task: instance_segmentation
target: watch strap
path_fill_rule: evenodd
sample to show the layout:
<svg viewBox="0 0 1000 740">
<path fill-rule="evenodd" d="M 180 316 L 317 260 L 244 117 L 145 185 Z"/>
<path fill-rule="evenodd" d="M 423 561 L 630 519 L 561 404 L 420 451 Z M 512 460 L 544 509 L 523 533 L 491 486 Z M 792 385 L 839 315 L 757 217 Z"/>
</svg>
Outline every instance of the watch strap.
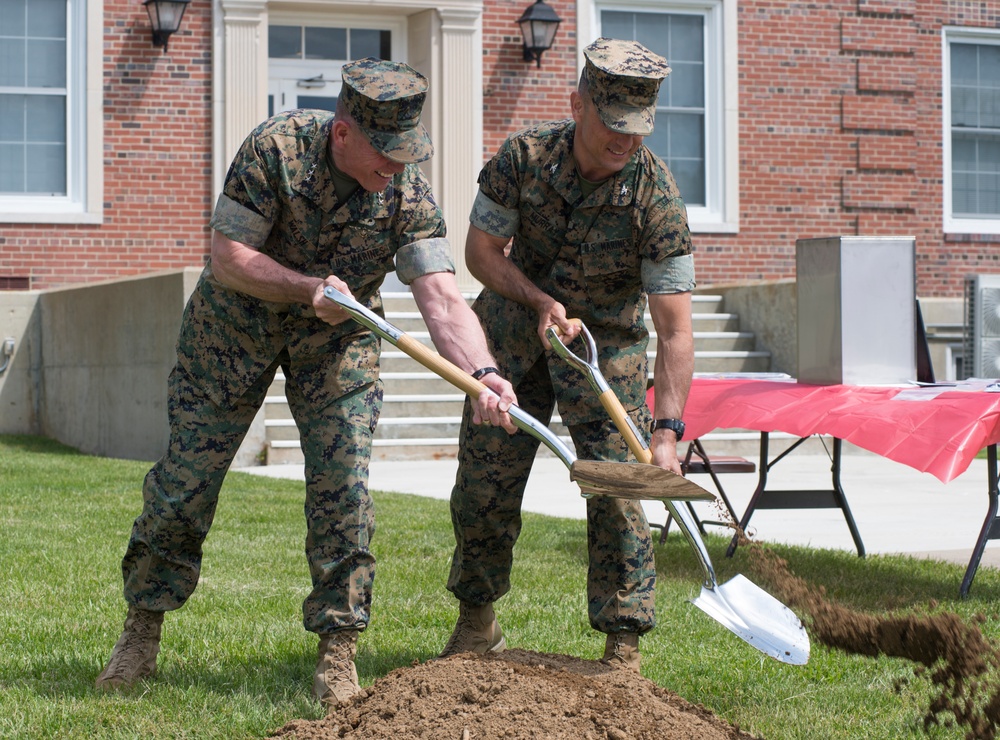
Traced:
<svg viewBox="0 0 1000 740">
<path fill-rule="evenodd" d="M 664 419 L 657 419 L 652 422 L 651 427 L 651 433 L 661 429 L 669 429 L 675 432 L 678 441 L 682 440 L 685 429 L 685 425 L 682 420 L 670 418 Z"/>
</svg>

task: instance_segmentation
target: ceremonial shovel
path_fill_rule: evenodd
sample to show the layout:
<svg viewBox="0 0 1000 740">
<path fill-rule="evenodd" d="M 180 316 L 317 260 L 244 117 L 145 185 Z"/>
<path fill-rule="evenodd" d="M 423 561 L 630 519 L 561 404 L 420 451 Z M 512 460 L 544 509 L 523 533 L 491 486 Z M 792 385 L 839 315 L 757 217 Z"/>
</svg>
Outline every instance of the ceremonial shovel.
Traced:
<svg viewBox="0 0 1000 740">
<path fill-rule="evenodd" d="M 705 576 L 700 595 L 691 602 L 756 649 L 784 663 L 802 665 L 808 661 L 810 645 L 808 636 L 801 621 L 788 607 L 740 574 L 723 584 L 718 584 L 706 547 L 686 506 L 675 506 L 669 498 L 661 497 L 671 516 L 677 521 L 701 565 Z M 556 353 L 585 375 L 600 401 L 640 463 L 651 463 L 652 455 L 622 405 L 602 375 L 598 365 L 596 343 L 582 322 L 574 318 L 581 328 L 581 338 L 587 349 L 586 361 L 570 352 L 559 338 L 557 327 L 550 327 L 546 334 Z"/>
<path fill-rule="evenodd" d="M 515 405 L 508 412 L 517 427 L 544 443 L 570 470 L 570 479 L 579 485 L 584 496 L 603 495 L 629 499 L 680 500 L 712 500 L 715 496 L 696 484 L 667 470 L 649 464 L 581 460 L 548 428 Z M 475 399 L 483 391 L 492 392 L 489 388 L 415 339 L 409 336 L 361 304 L 332 287 L 324 288 L 324 296 L 335 302 L 357 321 L 433 372 L 451 383 Z"/>
</svg>

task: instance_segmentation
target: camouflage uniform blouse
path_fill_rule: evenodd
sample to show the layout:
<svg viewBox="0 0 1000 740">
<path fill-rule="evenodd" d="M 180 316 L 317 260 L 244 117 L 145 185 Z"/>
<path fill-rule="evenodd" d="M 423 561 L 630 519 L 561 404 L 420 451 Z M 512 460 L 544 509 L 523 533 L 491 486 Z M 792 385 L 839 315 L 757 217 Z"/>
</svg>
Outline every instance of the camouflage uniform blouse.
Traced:
<svg viewBox="0 0 1000 740">
<path fill-rule="evenodd" d="M 382 193 L 370 193 L 360 188 L 344 203 L 338 203 L 329 164 L 329 142 L 333 113 L 297 110 L 271 118 L 252 132 L 234 158 L 210 225 L 233 240 L 253 247 L 282 265 L 303 274 L 323 278 L 333 274 L 346 282 L 358 300 L 381 315 L 379 288 L 386 274 L 394 269 L 405 284 L 426 273 L 454 270 L 442 215 L 418 166 L 409 164 Z M 179 342 L 179 357 L 217 403 L 224 405 L 243 394 L 287 345 L 291 375 L 311 405 L 321 408 L 342 395 L 375 380 L 378 373 L 378 339 L 352 320 L 333 327 L 314 317 L 310 306 L 267 302 L 224 287 L 215 280 L 209 262 L 189 303 Z"/>
<path fill-rule="evenodd" d="M 644 320 L 647 293 L 689 292 L 694 286 L 690 236 L 683 202 L 667 167 L 643 145 L 624 168 L 584 200 L 571 152 L 576 125 L 570 120 L 534 127 L 510 137 L 479 174 L 480 192 L 470 219 L 473 225 L 494 236 L 514 236 L 509 258 L 541 289 L 566 306 L 568 316 L 582 319 L 597 341 L 601 370 L 628 410 L 645 403 L 648 335 Z M 532 310 L 484 289 L 475 307 L 495 351 L 503 360 L 505 372 L 515 384 L 544 351 L 537 335 L 537 314 Z M 561 415 L 566 423 L 582 423 L 607 417 L 579 372 L 552 355 L 548 364 Z"/>
</svg>

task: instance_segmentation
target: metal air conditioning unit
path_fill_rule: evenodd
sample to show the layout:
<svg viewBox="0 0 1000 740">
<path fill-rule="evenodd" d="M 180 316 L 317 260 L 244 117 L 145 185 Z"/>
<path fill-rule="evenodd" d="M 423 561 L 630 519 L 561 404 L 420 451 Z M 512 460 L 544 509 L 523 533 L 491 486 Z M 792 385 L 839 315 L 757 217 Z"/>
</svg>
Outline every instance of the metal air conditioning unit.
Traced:
<svg viewBox="0 0 1000 740">
<path fill-rule="evenodd" d="M 965 281 L 965 320 L 963 338 L 964 369 L 966 377 L 985 378 L 1000 378 L 1000 274 L 968 275 Z"/>
</svg>

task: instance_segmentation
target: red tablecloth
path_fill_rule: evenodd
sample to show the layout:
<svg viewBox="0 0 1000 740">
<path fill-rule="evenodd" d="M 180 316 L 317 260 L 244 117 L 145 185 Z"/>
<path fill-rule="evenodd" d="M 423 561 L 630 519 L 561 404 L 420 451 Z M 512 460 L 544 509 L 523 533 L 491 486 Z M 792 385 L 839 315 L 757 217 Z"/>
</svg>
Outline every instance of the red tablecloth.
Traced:
<svg viewBox="0 0 1000 740">
<path fill-rule="evenodd" d="M 966 470 L 979 451 L 988 445 L 1000 442 L 1000 393 L 971 390 L 932 388 L 917 389 L 873 386 L 820 386 L 780 380 L 718 379 L 694 378 L 685 410 L 686 438 L 695 439 L 717 428 L 739 428 L 770 432 L 779 431 L 803 437 L 817 433 L 837 437 L 888 458 L 932 474 L 943 482 L 948 482 Z"/>
</svg>

